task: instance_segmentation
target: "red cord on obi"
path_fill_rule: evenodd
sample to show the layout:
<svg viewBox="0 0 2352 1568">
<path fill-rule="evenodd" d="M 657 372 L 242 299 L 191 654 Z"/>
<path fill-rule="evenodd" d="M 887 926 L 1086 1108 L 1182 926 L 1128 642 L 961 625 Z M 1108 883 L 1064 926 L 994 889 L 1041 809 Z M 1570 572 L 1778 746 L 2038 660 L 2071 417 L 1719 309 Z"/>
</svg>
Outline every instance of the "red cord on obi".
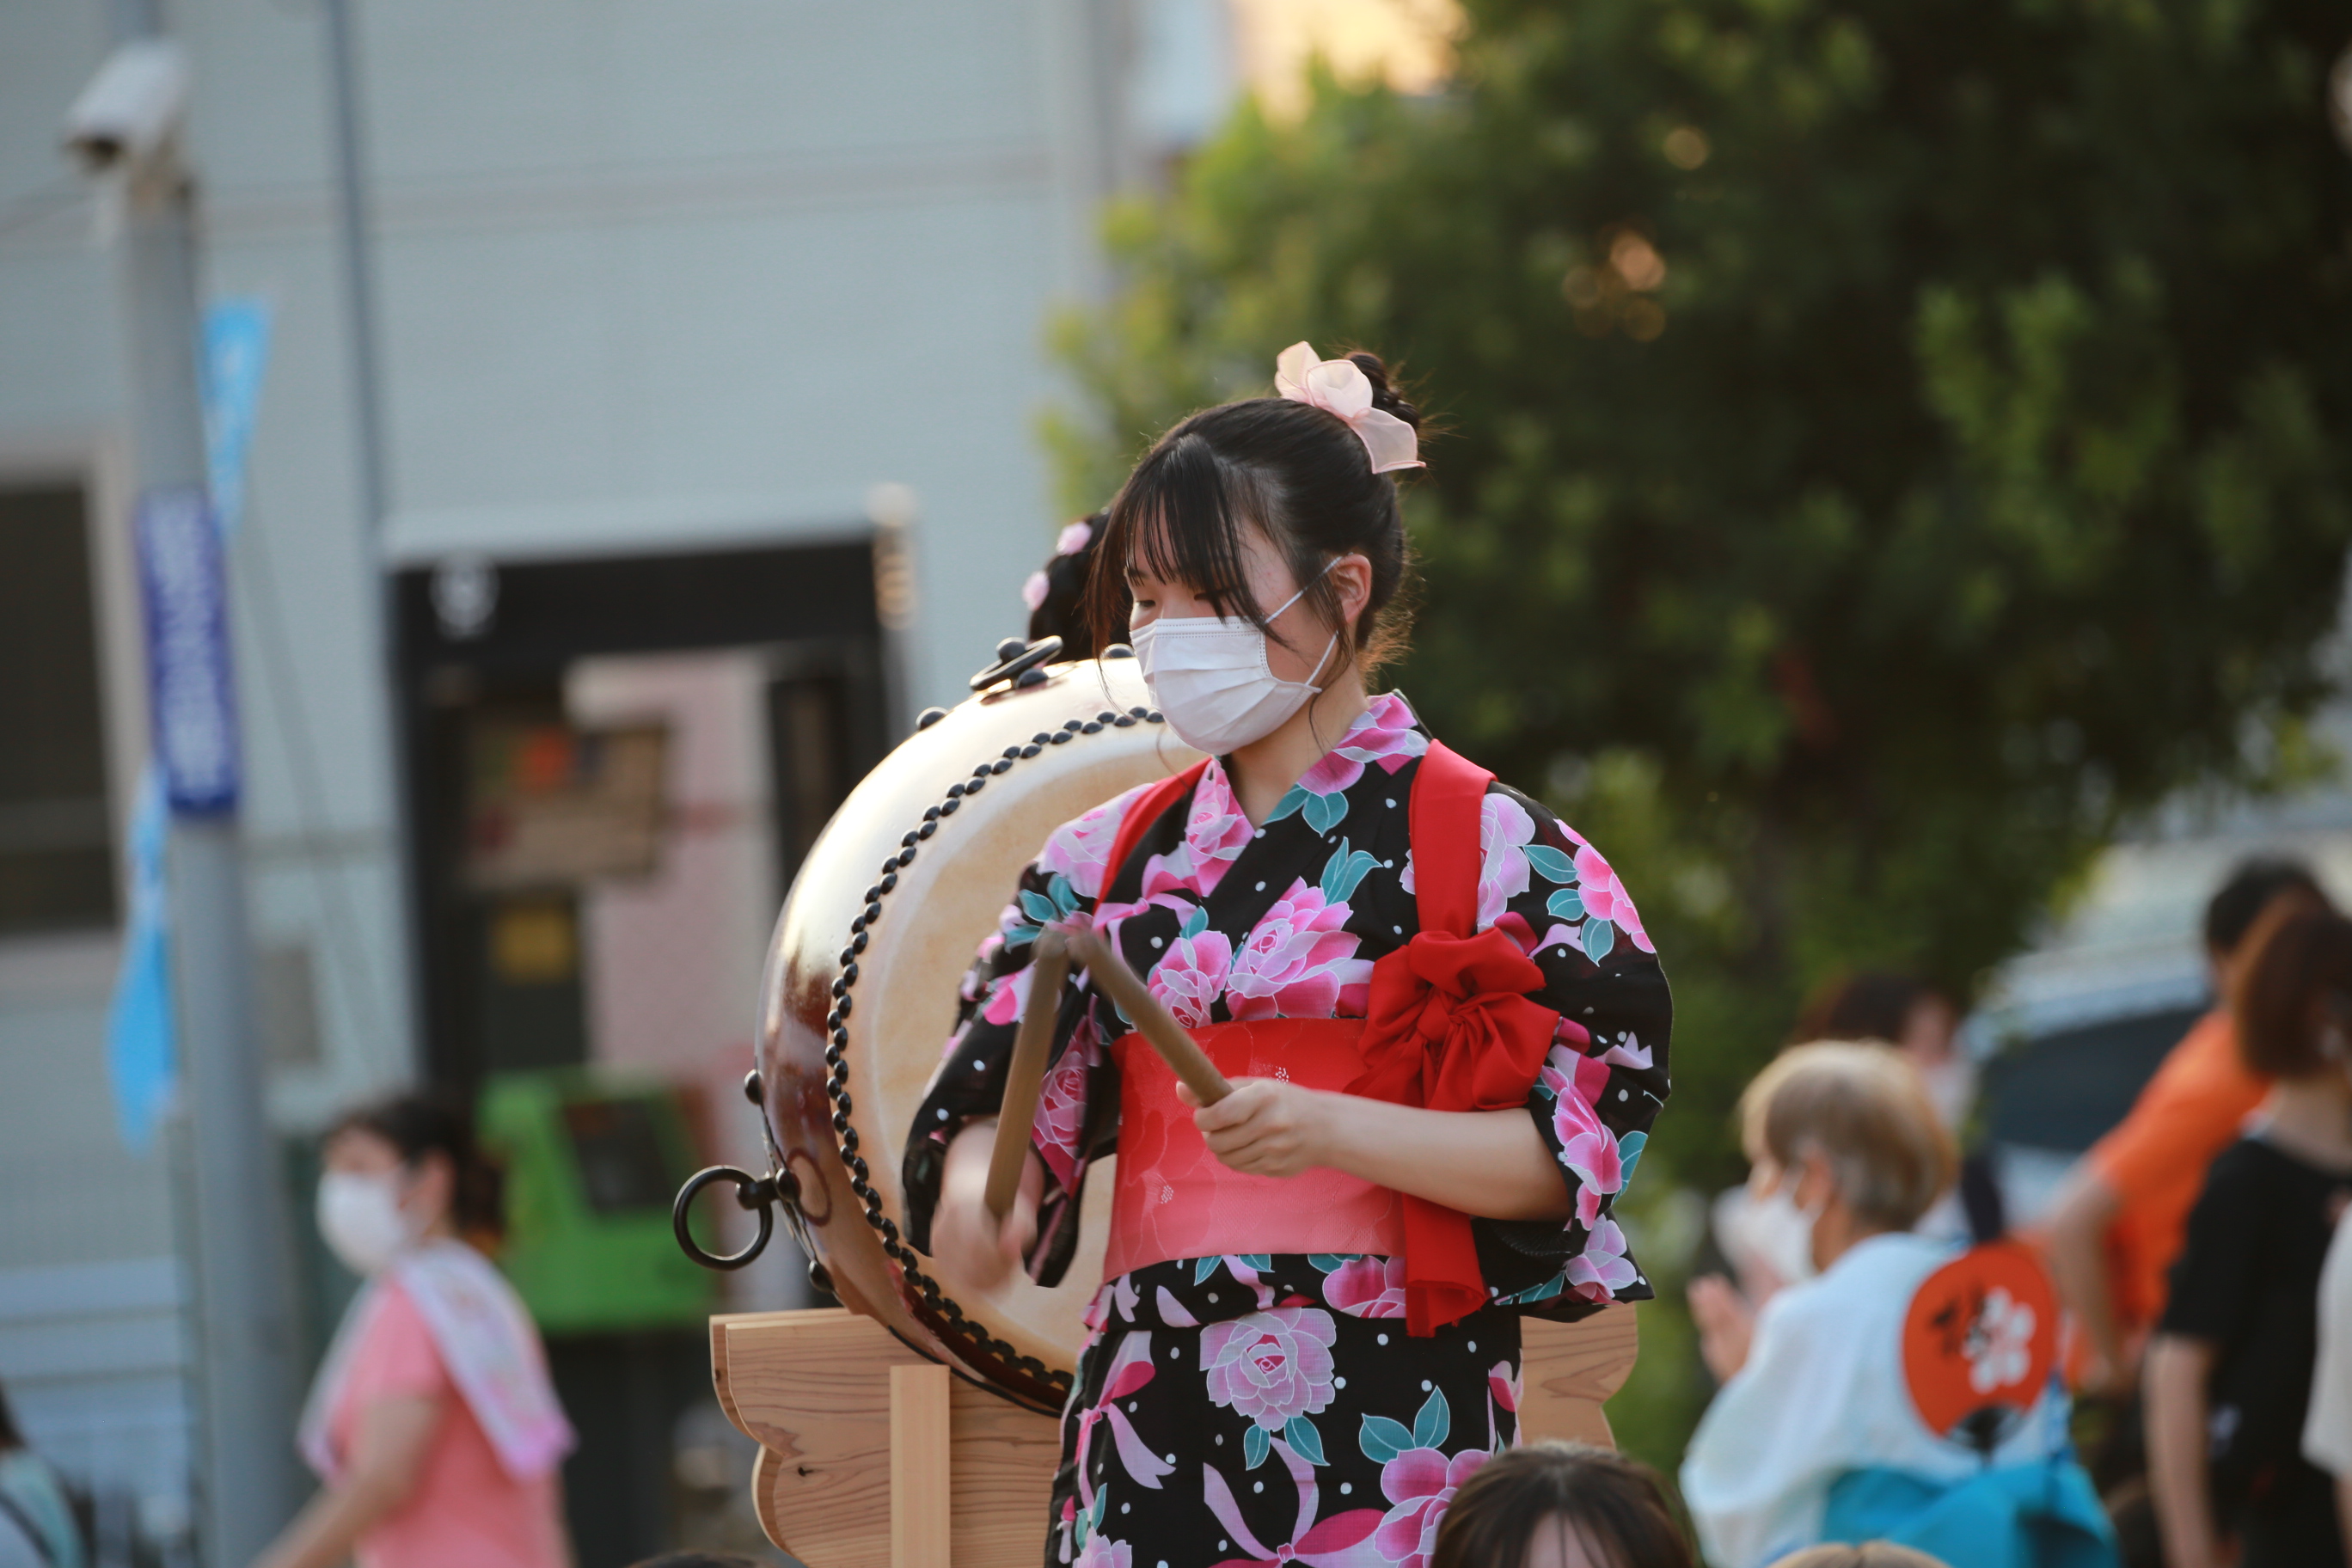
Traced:
<svg viewBox="0 0 2352 1568">
<path fill-rule="evenodd" d="M 1374 964 L 1361 1050 L 1367 1068 L 1348 1091 L 1391 1102 L 1445 1111 L 1501 1110 L 1520 1108 L 1544 1061 L 1559 1015 L 1525 995 L 1543 984 L 1543 973 L 1500 928 L 1475 932 L 1483 799 L 1493 775 L 1434 741 L 1417 771 L 1410 807 L 1419 932 Z M 1405 1203 L 1408 1331 L 1423 1337 L 1487 1304 L 1468 1215 L 1408 1194 Z"/>
</svg>

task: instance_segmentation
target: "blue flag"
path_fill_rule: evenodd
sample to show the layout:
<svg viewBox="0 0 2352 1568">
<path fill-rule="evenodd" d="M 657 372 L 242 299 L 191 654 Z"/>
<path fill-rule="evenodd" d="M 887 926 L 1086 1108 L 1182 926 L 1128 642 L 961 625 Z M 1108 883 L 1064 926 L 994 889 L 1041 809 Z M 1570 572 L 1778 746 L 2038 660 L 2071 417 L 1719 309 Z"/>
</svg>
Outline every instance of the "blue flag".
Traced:
<svg viewBox="0 0 2352 1568">
<path fill-rule="evenodd" d="M 128 1148 L 145 1151 L 171 1105 L 176 1088 L 175 1026 L 170 970 L 166 862 L 169 815 L 163 773 L 151 759 L 139 784 L 127 843 L 130 901 L 122 957 L 108 1019 L 108 1061 L 121 1136 Z M 271 316 L 266 301 L 227 299 L 207 310 L 204 330 L 202 370 L 212 518 L 226 539 L 243 517 L 247 460 L 259 385 L 269 349 Z"/>
</svg>

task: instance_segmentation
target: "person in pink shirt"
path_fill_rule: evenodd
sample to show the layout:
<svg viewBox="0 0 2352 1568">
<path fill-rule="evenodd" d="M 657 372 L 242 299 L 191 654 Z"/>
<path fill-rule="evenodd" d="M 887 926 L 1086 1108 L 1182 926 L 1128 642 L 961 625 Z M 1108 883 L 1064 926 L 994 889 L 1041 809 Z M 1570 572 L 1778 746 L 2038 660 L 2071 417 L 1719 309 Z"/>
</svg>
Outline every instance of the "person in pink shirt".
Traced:
<svg viewBox="0 0 2352 1568">
<path fill-rule="evenodd" d="M 327 1138 L 317 1218 L 329 1247 L 367 1282 L 346 1313 L 313 1387 L 299 1436 L 303 1454 L 326 1485 L 256 1563 L 255 1568 L 330 1568 L 350 1557 L 362 1568 L 570 1568 L 573 1558 L 562 1521 L 559 1465 L 574 1440 L 548 1379 L 543 1349 L 520 1299 L 469 1237 L 495 1239 L 499 1224 L 496 1173 L 479 1158 L 466 1113 L 425 1098 L 401 1098 L 347 1116 Z"/>
</svg>

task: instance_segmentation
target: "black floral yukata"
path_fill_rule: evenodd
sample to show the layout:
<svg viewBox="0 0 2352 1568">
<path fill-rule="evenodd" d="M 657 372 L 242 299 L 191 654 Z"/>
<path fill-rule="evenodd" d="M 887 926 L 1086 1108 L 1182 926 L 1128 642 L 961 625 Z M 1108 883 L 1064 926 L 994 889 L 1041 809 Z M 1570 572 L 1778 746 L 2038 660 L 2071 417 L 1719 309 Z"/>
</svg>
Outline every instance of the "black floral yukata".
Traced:
<svg viewBox="0 0 2352 1568">
<path fill-rule="evenodd" d="M 1091 1331 L 1065 1416 L 1045 1563 L 1145 1568 L 1297 1562 L 1339 1568 L 1423 1568 L 1453 1489 L 1490 1454 L 1517 1441 L 1521 1312 L 1564 1318 L 1653 1295 L 1612 1215 L 1668 1089 L 1669 990 L 1636 910 L 1602 857 L 1540 805 L 1497 784 L 1482 800 L 1477 928 L 1503 927 L 1545 975 L 1532 999 L 1560 1016 L 1548 1058 L 1525 1103 L 1559 1161 L 1575 1208 L 1569 1222 L 1471 1222 L 1491 1305 L 1421 1339 L 1406 1333 L 1403 1260 L 1376 1256 L 1243 1254 L 1160 1262 L 1106 1282 L 1087 1313 Z M 1255 830 L 1238 809 L 1220 763 L 1150 827 L 1105 894 L 1101 879 L 1132 791 L 1055 831 L 965 980 L 961 1022 L 919 1113 L 904 1164 L 911 1242 L 927 1251 L 946 1144 L 967 1119 L 995 1115 L 1041 924 L 1085 910 L 1186 1026 L 1266 1018 L 1362 1016 L 1372 963 L 1416 932 L 1408 795 L 1429 739 L 1401 696 L 1382 695 Z M 1038 1114 L 1034 1147 L 1049 1173 L 1030 1271 L 1051 1285 L 1068 1265 L 1087 1165 L 1117 1151 L 1121 1089 L 1108 1043 L 1125 1029 L 1109 1003 L 1072 981 Z"/>
</svg>

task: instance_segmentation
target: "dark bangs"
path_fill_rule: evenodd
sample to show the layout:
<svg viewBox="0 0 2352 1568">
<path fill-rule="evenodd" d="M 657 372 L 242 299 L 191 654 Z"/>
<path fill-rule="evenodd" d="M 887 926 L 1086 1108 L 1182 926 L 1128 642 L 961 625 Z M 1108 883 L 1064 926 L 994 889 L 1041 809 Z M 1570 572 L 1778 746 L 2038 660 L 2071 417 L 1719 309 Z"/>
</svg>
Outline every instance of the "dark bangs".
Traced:
<svg viewBox="0 0 2352 1568">
<path fill-rule="evenodd" d="M 1129 561 L 1163 581 L 1187 584 L 1211 602 L 1221 616 L 1236 616 L 1271 632 L 1246 584 L 1244 532 L 1255 519 L 1274 515 L 1262 486 L 1251 475 L 1223 461 L 1203 436 L 1192 432 L 1190 419 L 1159 444 L 1138 466 L 1109 507 L 1107 526 L 1096 550 L 1097 569 L 1090 574 L 1087 611 L 1098 647 L 1126 640 L 1133 596 L 1126 575 Z"/>
</svg>

